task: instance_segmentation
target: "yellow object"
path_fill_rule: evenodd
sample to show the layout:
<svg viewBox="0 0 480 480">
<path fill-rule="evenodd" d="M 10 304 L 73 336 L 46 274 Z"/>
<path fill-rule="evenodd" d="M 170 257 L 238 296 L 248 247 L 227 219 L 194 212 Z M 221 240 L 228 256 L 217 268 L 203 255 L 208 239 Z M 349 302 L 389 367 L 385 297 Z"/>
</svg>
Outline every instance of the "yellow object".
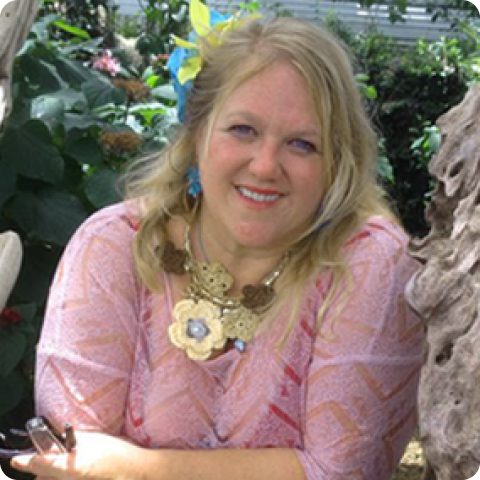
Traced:
<svg viewBox="0 0 480 480">
<path fill-rule="evenodd" d="M 191 0 L 189 7 L 189 16 L 192 27 L 198 38 L 202 38 L 208 42 L 211 46 L 217 46 L 221 44 L 221 33 L 237 28 L 246 21 L 255 19 L 260 17 L 259 13 L 240 18 L 239 15 L 234 15 L 224 21 L 211 25 L 211 16 L 209 8 L 199 0 Z M 201 70 L 203 61 L 198 40 L 195 42 L 188 41 L 173 35 L 173 38 L 177 46 L 189 50 L 196 50 L 197 54 L 188 57 L 178 71 L 177 77 L 180 84 L 183 85 L 190 80 L 193 80 Z"/>
</svg>

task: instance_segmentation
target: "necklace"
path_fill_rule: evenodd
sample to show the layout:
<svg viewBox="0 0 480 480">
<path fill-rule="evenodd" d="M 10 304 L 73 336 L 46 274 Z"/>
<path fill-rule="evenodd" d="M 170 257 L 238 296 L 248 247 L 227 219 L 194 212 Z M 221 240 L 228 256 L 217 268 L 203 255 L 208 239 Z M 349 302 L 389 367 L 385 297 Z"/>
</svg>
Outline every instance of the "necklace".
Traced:
<svg viewBox="0 0 480 480">
<path fill-rule="evenodd" d="M 194 360 L 207 360 L 214 350 L 222 349 L 229 340 L 233 341 L 235 348 L 241 352 L 245 351 L 247 344 L 253 337 L 262 319 L 262 316 L 272 304 L 275 296 L 273 285 L 284 269 L 290 257 L 290 251 L 284 255 L 275 269 L 258 285 L 247 284 L 242 289 L 242 296 L 229 296 L 228 292 L 233 286 L 234 278 L 220 262 L 200 262 L 193 256 L 190 243 L 190 227 L 185 229 L 184 249 L 176 249 L 172 242 L 167 241 L 162 258 L 162 266 L 166 272 L 179 274 L 188 273 L 190 277 L 190 283 L 186 290 L 186 297 L 175 304 L 172 314 L 175 321 L 168 327 L 168 335 L 173 345 L 185 351 L 188 357 Z"/>
</svg>

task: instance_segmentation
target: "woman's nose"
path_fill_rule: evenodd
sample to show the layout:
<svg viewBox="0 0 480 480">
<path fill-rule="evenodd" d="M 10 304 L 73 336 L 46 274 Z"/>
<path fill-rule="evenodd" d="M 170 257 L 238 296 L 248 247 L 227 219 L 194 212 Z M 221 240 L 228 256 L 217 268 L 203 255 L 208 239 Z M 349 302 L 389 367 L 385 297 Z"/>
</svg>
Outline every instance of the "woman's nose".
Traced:
<svg viewBox="0 0 480 480">
<path fill-rule="evenodd" d="M 251 162 L 250 160 L 249 167 L 250 171 L 258 177 L 265 179 L 273 179 L 277 177 L 281 170 L 280 156 L 281 154 L 280 147 L 274 142 L 265 139 L 257 143 L 256 147 L 253 152 Z"/>
</svg>

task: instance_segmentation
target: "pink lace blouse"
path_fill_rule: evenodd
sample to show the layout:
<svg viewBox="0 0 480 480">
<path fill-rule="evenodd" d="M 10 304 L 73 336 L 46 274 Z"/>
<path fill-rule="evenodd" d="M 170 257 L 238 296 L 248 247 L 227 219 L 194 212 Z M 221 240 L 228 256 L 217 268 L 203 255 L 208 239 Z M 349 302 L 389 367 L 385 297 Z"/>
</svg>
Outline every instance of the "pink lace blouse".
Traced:
<svg viewBox="0 0 480 480">
<path fill-rule="evenodd" d="M 167 287 L 164 294 L 153 294 L 140 284 L 135 272 L 131 249 L 135 225 L 124 204 L 118 204 L 95 213 L 76 233 L 67 247 L 53 283 L 38 351 L 36 374 L 36 404 L 38 412 L 59 425 L 68 420 L 78 428 L 99 430 L 125 436 L 140 445 L 153 448 L 196 449 L 286 447 L 295 448 L 308 480 L 388 480 L 416 424 L 415 406 L 419 368 L 422 358 L 423 327 L 420 321 L 406 306 L 403 294 L 404 285 L 417 266 L 405 253 L 407 238 L 401 229 L 380 217 L 374 217 L 344 246 L 354 288 L 340 311 L 332 305 L 317 333 L 316 314 L 329 288 L 328 275 L 321 274 L 305 289 L 297 322 L 281 348 L 276 345 L 287 317 L 280 314 L 271 327 L 257 335 L 243 354 L 233 350 L 208 362 L 195 362 L 169 343 L 166 332 L 171 320 L 172 301 Z"/>
</svg>

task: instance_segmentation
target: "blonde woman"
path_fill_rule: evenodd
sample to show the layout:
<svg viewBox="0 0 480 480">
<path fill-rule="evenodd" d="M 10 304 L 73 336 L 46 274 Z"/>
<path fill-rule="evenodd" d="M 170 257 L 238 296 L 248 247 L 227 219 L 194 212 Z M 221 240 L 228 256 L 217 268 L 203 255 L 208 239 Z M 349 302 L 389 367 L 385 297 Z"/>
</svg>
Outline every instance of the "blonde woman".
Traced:
<svg viewBox="0 0 480 480">
<path fill-rule="evenodd" d="M 406 254 L 407 236 L 387 208 L 375 176 L 376 140 L 363 109 L 346 52 L 328 33 L 310 24 L 288 18 L 245 21 L 202 35 L 198 56 L 181 55 L 176 86 L 190 83 L 182 128 L 168 149 L 133 169 L 127 201 L 95 213 L 77 232 L 67 248 L 53 284 L 38 354 L 36 377 L 36 409 L 59 428 L 67 421 L 76 428 L 78 444 L 72 453 L 16 457 L 12 465 L 45 478 L 195 480 L 300 480 L 389 479 L 415 426 L 416 391 L 422 348 L 422 324 L 406 306 L 402 289 L 417 266 Z"/>
</svg>

